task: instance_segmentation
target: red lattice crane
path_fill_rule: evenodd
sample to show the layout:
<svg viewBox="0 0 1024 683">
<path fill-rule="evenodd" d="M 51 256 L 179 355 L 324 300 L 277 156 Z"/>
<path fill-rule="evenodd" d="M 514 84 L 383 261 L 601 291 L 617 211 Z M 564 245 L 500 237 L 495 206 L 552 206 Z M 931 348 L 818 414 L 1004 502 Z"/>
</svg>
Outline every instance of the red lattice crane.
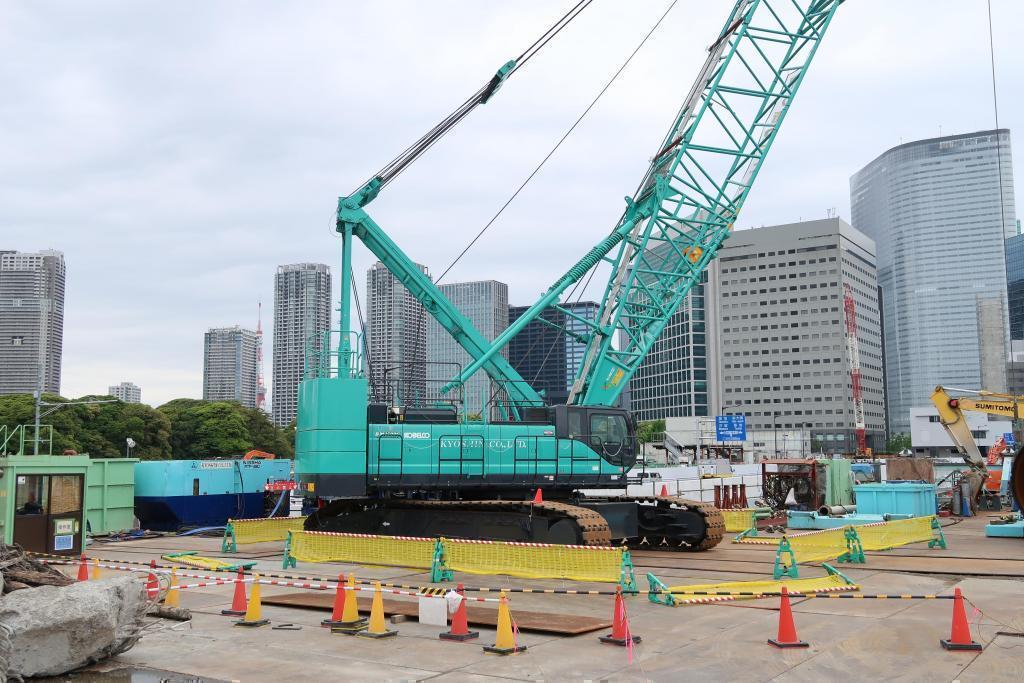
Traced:
<svg viewBox="0 0 1024 683">
<path fill-rule="evenodd" d="M 856 451 L 859 456 L 867 453 L 866 438 L 866 428 L 859 356 L 859 344 L 857 338 L 856 307 L 852 288 L 849 283 L 844 283 L 844 305 L 848 354 L 850 363 L 850 370 L 855 422 Z"/>
</svg>

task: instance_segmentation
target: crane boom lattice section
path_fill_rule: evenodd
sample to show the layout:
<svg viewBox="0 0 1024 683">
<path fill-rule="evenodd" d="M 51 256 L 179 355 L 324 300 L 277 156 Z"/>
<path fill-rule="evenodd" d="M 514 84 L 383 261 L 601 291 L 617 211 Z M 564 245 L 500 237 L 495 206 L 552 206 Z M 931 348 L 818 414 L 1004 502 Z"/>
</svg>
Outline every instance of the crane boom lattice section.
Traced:
<svg viewBox="0 0 1024 683">
<path fill-rule="evenodd" d="M 589 405 L 612 405 L 680 304 L 700 278 L 730 231 L 784 117 L 841 0 L 737 0 L 681 110 L 660 147 L 622 223 L 612 233 L 619 233 L 630 216 L 635 223 L 609 259 L 613 266 L 597 323 L 592 323 L 588 347 L 568 402 Z M 650 216 L 636 221 L 635 215 Z"/>
</svg>

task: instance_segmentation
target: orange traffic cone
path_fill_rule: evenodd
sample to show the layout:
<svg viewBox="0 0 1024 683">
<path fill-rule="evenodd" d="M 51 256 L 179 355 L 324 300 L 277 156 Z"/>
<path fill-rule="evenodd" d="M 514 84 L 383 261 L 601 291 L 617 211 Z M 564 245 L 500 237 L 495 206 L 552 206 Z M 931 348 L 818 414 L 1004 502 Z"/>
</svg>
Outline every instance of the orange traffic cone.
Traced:
<svg viewBox="0 0 1024 683">
<path fill-rule="evenodd" d="M 541 504 L 544 502 L 543 499 L 542 491 L 539 487 L 535 493 L 533 500 L 533 504 Z"/>
<path fill-rule="evenodd" d="M 358 636 L 377 639 L 397 636 L 398 630 L 389 630 L 386 628 L 381 585 L 379 581 L 374 582 L 375 588 L 373 596 L 368 628 L 357 633 Z"/>
<path fill-rule="evenodd" d="M 89 580 L 89 572 L 87 559 L 85 554 L 82 554 L 80 558 L 80 564 L 78 569 L 77 580 L 80 582 Z"/>
<path fill-rule="evenodd" d="M 782 586 L 781 593 L 779 616 L 778 633 L 776 639 L 768 639 L 768 643 L 778 648 L 798 648 L 809 647 L 809 643 L 799 640 L 798 638 L 792 614 L 787 586 Z"/>
<path fill-rule="evenodd" d="M 462 583 L 459 583 L 456 592 L 463 597 L 451 618 L 451 626 L 450 630 L 439 634 L 440 639 L 457 641 L 461 642 L 479 637 L 479 632 L 468 630 L 468 621 L 466 605 L 466 601 L 464 598 L 464 587 Z"/>
<path fill-rule="evenodd" d="M 939 640 L 942 647 L 947 650 L 970 651 L 979 651 L 983 649 L 982 645 L 972 639 L 960 588 L 956 587 L 954 593 L 954 599 L 951 635 L 948 640 Z"/>
<path fill-rule="evenodd" d="M 156 564 L 155 559 L 150 562 L 151 570 L 148 575 L 146 586 L 147 595 L 149 599 L 154 600 L 159 596 L 159 582 L 156 574 L 154 570 L 156 569 Z"/>
<path fill-rule="evenodd" d="M 262 610 L 260 593 L 259 574 L 253 574 L 253 584 L 249 600 L 246 611 L 242 619 L 234 622 L 234 626 L 257 627 L 262 626 L 270 623 L 270 620 L 262 617 Z"/>
<path fill-rule="evenodd" d="M 663 484 L 660 492 L 659 497 L 668 497 L 669 495 L 668 491 L 667 486 L 666 484 Z"/>
<path fill-rule="evenodd" d="M 322 620 L 321 626 L 328 627 L 338 626 L 343 624 L 343 618 L 346 595 L 344 574 L 339 572 L 335 597 L 330 618 Z"/>
<path fill-rule="evenodd" d="M 238 571 L 231 608 L 222 610 L 221 615 L 238 616 L 243 616 L 247 608 L 247 599 L 245 585 L 243 581 L 245 577 L 244 570 L 240 568 Z"/>
<path fill-rule="evenodd" d="M 642 640 L 640 636 L 635 636 L 630 633 L 626 613 L 625 603 L 621 591 L 621 587 L 619 587 L 616 592 L 614 604 L 612 633 L 606 636 L 599 637 L 599 642 L 624 646 L 633 643 L 638 643 Z"/>
<path fill-rule="evenodd" d="M 101 577 L 101 571 L 98 562 L 94 563 L 90 575 L 90 580 L 99 580 Z"/>
<path fill-rule="evenodd" d="M 526 650 L 526 646 L 517 644 L 511 616 L 508 606 L 507 594 L 501 591 L 497 620 L 497 631 L 494 646 L 484 646 L 483 651 L 503 655 L 515 654 Z"/>
<path fill-rule="evenodd" d="M 366 628 L 367 624 L 366 620 L 359 615 L 357 591 L 354 574 L 350 573 L 348 579 L 347 595 L 343 604 L 343 610 L 340 624 L 331 627 L 331 633 L 344 633 L 349 635 L 353 635 Z"/>
<path fill-rule="evenodd" d="M 180 608 L 180 598 L 177 581 L 176 573 L 176 569 L 172 568 L 169 580 L 168 590 L 164 598 L 163 603 L 165 606 L 169 607 Z"/>
</svg>

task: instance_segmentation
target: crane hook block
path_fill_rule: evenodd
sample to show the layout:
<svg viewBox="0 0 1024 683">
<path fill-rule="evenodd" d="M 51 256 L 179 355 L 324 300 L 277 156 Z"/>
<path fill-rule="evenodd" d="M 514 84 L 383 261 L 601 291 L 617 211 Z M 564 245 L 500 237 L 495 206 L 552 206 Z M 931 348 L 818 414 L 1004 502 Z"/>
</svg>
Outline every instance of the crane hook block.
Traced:
<svg viewBox="0 0 1024 683">
<path fill-rule="evenodd" d="M 516 60 L 512 59 L 502 66 L 494 75 L 486 87 L 480 99 L 480 103 L 486 103 L 500 87 L 510 74 L 517 64 Z"/>
</svg>

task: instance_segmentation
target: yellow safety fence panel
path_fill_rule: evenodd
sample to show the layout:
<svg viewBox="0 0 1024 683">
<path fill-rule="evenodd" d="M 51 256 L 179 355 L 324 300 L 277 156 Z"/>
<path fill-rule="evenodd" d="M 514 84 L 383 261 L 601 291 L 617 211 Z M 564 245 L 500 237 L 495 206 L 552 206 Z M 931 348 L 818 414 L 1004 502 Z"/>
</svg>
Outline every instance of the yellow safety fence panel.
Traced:
<svg viewBox="0 0 1024 683">
<path fill-rule="evenodd" d="M 473 574 L 506 575 L 524 578 L 547 578 L 599 582 L 619 582 L 623 580 L 623 560 L 625 549 L 616 547 L 582 546 L 571 546 L 525 543 L 442 539 L 444 550 L 444 565 L 449 569 Z"/>
<path fill-rule="evenodd" d="M 292 531 L 287 552 L 289 557 L 295 560 L 309 562 L 339 562 L 382 565 L 427 569 L 432 568 L 436 539 L 427 538 L 302 531 Z"/>
<path fill-rule="evenodd" d="M 227 521 L 234 532 L 235 544 L 250 544 L 271 541 L 282 541 L 286 539 L 289 531 L 302 531 L 306 517 L 274 517 L 261 519 L 232 519 Z"/>
<path fill-rule="evenodd" d="M 786 536 L 795 555 L 797 564 L 820 562 L 835 559 L 849 551 L 844 527 L 832 529 Z M 738 543 L 779 546 L 781 539 L 773 538 L 765 538 L 748 537 L 733 540 Z"/>
<path fill-rule="evenodd" d="M 779 593 L 784 585 L 791 593 L 817 593 L 860 590 L 860 586 L 851 583 L 839 573 L 823 577 L 799 579 L 753 581 L 673 586 L 668 588 L 676 604 L 696 604 L 719 601 L 724 598 L 735 599 L 757 599 L 757 595 L 712 595 L 718 593 Z M 700 593 L 708 595 L 690 595 L 686 593 Z M 713 601 L 709 598 L 719 598 Z"/>
<path fill-rule="evenodd" d="M 726 532 L 740 532 L 745 531 L 754 527 L 755 523 L 754 509 L 721 509 L 720 511 L 724 519 Z"/>
<path fill-rule="evenodd" d="M 928 516 L 866 525 L 857 526 L 856 530 L 861 542 L 862 550 L 886 550 L 908 544 L 933 540 L 936 536 L 933 528 L 934 516 Z"/>
</svg>

